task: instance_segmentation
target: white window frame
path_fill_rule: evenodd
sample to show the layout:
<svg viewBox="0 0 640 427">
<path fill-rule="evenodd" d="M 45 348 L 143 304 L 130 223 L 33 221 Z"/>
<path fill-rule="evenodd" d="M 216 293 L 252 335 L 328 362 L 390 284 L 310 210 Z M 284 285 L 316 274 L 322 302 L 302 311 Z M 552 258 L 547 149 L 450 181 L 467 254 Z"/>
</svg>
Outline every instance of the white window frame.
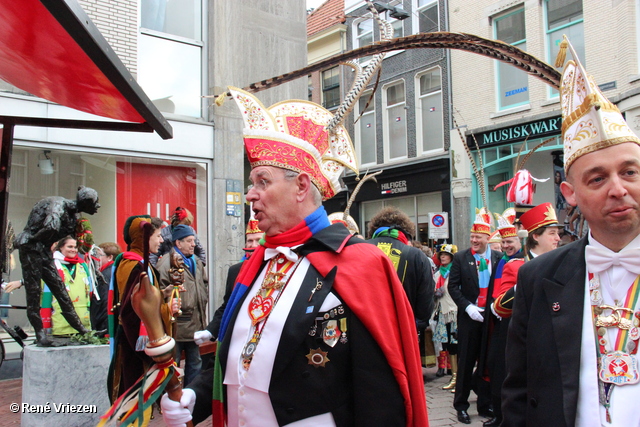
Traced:
<svg viewBox="0 0 640 427">
<path fill-rule="evenodd" d="M 500 80 L 501 82 L 500 69 L 500 61 L 494 61 L 495 79 L 495 104 L 499 112 L 521 108 L 530 104 L 529 79 L 527 76 L 527 93 L 529 97 L 527 101 L 505 106 L 502 105 L 500 99 L 501 93 Z M 497 27 L 496 22 L 507 17 L 515 14 L 519 12 L 526 13 L 526 9 L 523 4 L 521 8 L 519 7 L 497 16 L 493 17 L 493 38 L 498 41 L 497 32 Z M 525 17 L 525 38 L 516 42 L 511 46 L 518 47 L 524 44 L 526 46 L 527 41 L 526 34 L 526 14 Z"/>
<path fill-rule="evenodd" d="M 140 44 L 140 38 L 147 37 L 162 39 L 175 43 L 194 47 L 200 49 L 200 93 L 206 93 L 208 85 L 207 76 L 208 72 L 207 68 L 208 66 L 206 42 L 208 31 L 208 12 L 206 0 L 200 0 L 200 4 L 201 12 L 200 16 L 201 22 L 200 31 L 201 29 L 200 39 L 193 39 L 142 27 L 142 12 L 141 3 L 138 1 L 138 12 L 137 16 L 138 32 L 138 44 Z M 200 105 L 200 115 L 196 119 L 205 118 L 207 113 L 207 101 L 201 98 Z M 139 51 L 136 59 L 138 70 L 142 62 Z M 190 115 L 175 113 L 175 116 L 182 117 L 195 117 Z M 168 116 L 174 115 L 173 113 L 161 112 Z"/>
<path fill-rule="evenodd" d="M 444 143 L 445 138 L 444 117 L 444 101 L 442 87 L 442 68 L 439 66 L 435 66 L 416 75 L 415 82 L 416 128 L 416 133 L 417 149 L 421 155 L 428 155 L 444 153 L 445 152 Z M 442 101 L 440 107 L 442 110 L 442 147 L 435 149 L 425 150 L 423 136 L 423 120 L 421 108 L 423 98 L 431 96 L 439 93 Z M 420 90 L 420 80 L 422 76 L 430 73 L 436 69 L 440 69 L 440 89 L 429 93 L 425 95 L 421 95 Z"/>
<path fill-rule="evenodd" d="M 361 112 L 359 102 L 356 102 L 355 111 L 355 117 L 359 117 L 359 121 L 354 125 L 355 143 L 355 147 L 358 154 L 358 162 L 360 167 L 367 166 L 373 166 L 377 164 L 377 140 L 376 117 L 376 108 L 375 97 L 370 101 L 373 107 L 372 111 L 365 113 L 360 117 Z M 374 139 L 373 143 L 375 160 L 373 162 L 365 163 L 362 162 L 362 155 L 363 151 L 362 144 L 362 136 L 360 128 L 361 123 L 368 115 L 373 115 L 374 131 Z M 373 91 L 369 90 L 364 92 L 360 97 L 360 99 L 369 99 Z"/>
<path fill-rule="evenodd" d="M 337 65 L 324 70 L 320 71 L 321 101 L 321 105 L 330 111 L 332 111 L 338 108 L 341 102 L 340 91 L 340 86 L 341 78 L 340 71 L 340 67 L 341 66 Z M 338 100 L 336 105 L 329 107 L 325 106 L 325 93 L 336 88 L 338 89 Z M 338 81 L 337 85 L 334 86 L 327 89 L 325 87 L 325 82 L 324 73 L 328 72 L 333 70 L 336 70 Z"/>
<path fill-rule="evenodd" d="M 384 162 L 392 162 L 408 158 L 408 140 L 407 117 L 408 117 L 407 110 L 407 85 L 405 79 L 399 79 L 383 86 L 382 98 L 383 118 L 383 140 Z M 390 108 L 396 107 L 404 104 L 405 117 L 404 115 L 405 124 L 404 122 L 405 138 L 405 150 L 406 154 L 402 156 L 391 158 L 390 152 L 391 152 L 389 126 L 390 126 L 389 117 L 389 112 Z M 400 83 L 401 81 L 404 86 L 404 101 L 401 103 L 397 103 L 390 106 L 387 105 L 387 90 L 391 87 Z"/>
<path fill-rule="evenodd" d="M 360 40 L 364 35 L 369 33 L 358 35 L 358 25 L 369 20 L 372 22 L 371 37 L 373 43 L 375 41 L 374 34 L 374 29 L 376 28 L 376 24 L 371 13 L 368 13 L 359 18 L 353 21 L 352 28 L 352 38 L 353 48 L 356 49 L 367 45 L 360 46 Z M 365 58 L 358 58 L 357 61 L 363 66 L 367 64 L 372 57 L 367 57 Z"/>
<path fill-rule="evenodd" d="M 416 12 L 412 14 L 413 16 L 412 20 L 413 28 L 413 33 L 416 34 L 420 33 L 419 22 L 419 16 L 420 12 L 428 8 L 432 7 L 433 4 L 435 4 L 438 18 L 437 29 L 436 31 L 440 31 L 441 27 L 439 19 L 440 15 L 439 14 L 439 0 L 434 0 L 430 2 L 419 8 L 418 7 L 418 0 L 412 0 L 412 9 Z"/>
<path fill-rule="evenodd" d="M 9 190 L 10 194 L 18 196 L 27 196 L 27 191 L 29 183 L 28 165 L 29 161 L 29 151 L 22 149 L 14 148 L 11 160 L 11 176 L 9 180 Z M 17 189 L 15 184 L 18 180 L 22 186 L 18 189 Z"/>
<path fill-rule="evenodd" d="M 545 50 L 545 55 L 548 59 L 548 63 L 554 63 L 557 58 L 550 58 L 551 48 L 550 32 L 548 18 L 548 0 L 542 0 L 543 14 L 542 13 Z M 582 18 L 574 21 L 568 24 L 562 25 L 553 29 L 555 31 L 573 26 L 574 25 L 582 23 L 584 27 L 584 1 L 582 0 Z M 554 92 L 553 87 L 547 86 L 547 101 L 555 101 L 559 100 L 559 91 Z M 583 57 L 579 60 L 585 65 L 586 58 Z M 583 37 L 585 35 L 583 27 Z M 571 59 L 569 54 L 567 59 Z"/>
</svg>

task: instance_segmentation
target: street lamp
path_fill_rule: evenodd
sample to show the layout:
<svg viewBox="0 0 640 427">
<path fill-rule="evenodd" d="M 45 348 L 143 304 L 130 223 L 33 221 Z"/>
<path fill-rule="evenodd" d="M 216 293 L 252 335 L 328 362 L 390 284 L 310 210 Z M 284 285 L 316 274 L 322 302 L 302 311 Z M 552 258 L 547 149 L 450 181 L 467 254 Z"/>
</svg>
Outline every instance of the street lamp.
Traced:
<svg viewBox="0 0 640 427">
<path fill-rule="evenodd" d="M 405 11 L 405 10 L 398 6 L 392 6 L 387 3 L 378 1 L 372 3 L 377 12 L 380 13 L 387 11 L 389 11 L 392 18 L 399 20 L 403 20 L 409 17 L 409 13 Z"/>
</svg>

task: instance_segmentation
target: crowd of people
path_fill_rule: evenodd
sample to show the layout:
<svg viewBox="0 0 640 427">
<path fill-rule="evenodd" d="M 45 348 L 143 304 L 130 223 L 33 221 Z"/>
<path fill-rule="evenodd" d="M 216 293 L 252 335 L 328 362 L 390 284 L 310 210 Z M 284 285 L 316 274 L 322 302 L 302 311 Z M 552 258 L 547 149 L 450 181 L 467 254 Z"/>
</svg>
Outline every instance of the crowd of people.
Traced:
<svg viewBox="0 0 640 427">
<path fill-rule="evenodd" d="M 345 129 L 328 111 L 308 102 L 288 101 L 266 108 L 250 93 L 231 87 L 230 91 L 243 114 L 245 147 L 251 168 L 248 196 L 253 216 L 246 227 L 245 256 L 228 269 L 224 299 L 207 323 L 208 285 L 205 253 L 192 226 L 193 218 L 187 209 L 177 208 L 167 228 L 157 217 L 131 216 L 124 226 L 125 252 L 112 242 L 94 246 L 70 232 L 79 212 L 94 213 L 100 207 L 94 190 L 81 188 L 76 201 L 48 199 L 36 206 L 17 242 L 22 262 L 32 268 L 24 275 L 30 301 L 38 298 L 39 313 L 28 311 L 40 345 L 50 345 L 50 338 L 111 326 L 112 358 L 108 380 L 109 396 L 115 402 L 131 390 L 160 355 L 185 353 L 184 388 L 178 401 L 165 394 L 161 399 L 162 416 L 169 427 L 197 424 L 213 414 L 214 425 L 245 426 L 428 426 L 423 367 L 438 363 L 436 376 L 452 375 L 443 389 L 451 391 L 458 422 L 470 424 L 471 391 L 484 426 L 640 426 L 640 412 L 634 409 L 640 375 L 636 357 L 640 336 L 640 140 L 629 128 L 617 108 L 604 97 L 572 52 L 574 60 L 566 65 L 561 90 L 566 181 L 557 182 L 564 203 L 579 209 L 590 230 L 584 239 L 558 248 L 565 225 L 556 218 L 560 199 L 534 206 L 516 205 L 493 217 L 485 207 L 477 210 L 466 249 L 445 242 L 432 250 L 415 241 L 415 225 L 405 213 L 388 205 L 370 219 L 366 241 L 349 215 L 327 215 L 321 203 L 340 191 L 339 177 L 345 167 L 355 169 L 355 158 Z M 138 283 L 148 280 L 162 298 L 159 308 L 164 335 L 151 339 L 135 302 Z M 54 233 L 42 232 L 51 203 L 62 206 L 61 227 Z M 217 341 L 216 357 L 203 366 L 198 346 Z M 14 281 L 5 287 L 13 290 L 23 284 Z"/>
</svg>

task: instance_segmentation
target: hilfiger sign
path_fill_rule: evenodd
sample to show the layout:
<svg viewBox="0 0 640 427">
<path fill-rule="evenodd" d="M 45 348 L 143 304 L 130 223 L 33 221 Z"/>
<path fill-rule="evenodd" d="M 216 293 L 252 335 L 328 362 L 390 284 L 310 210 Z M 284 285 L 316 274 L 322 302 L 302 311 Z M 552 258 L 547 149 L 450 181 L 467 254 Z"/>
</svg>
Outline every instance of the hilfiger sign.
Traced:
<svg viewBox="0 0 640 427">
<path fill-rule="evenodd" d="M 532 139 L 549 136 L 556 134 L 560 134 L 562 121 L 560 116 L 541 120 L 475 134 L 475 137 L 481 149 L 488 146 L 501 145 L 521 141 L 527 139 Z M 467 135 L 467 144 L 471 149 L 475 148 L 475 142 L 472 135 Z"/>
<path fill-rule="evenodd" d="M 403 193 L 407 192 L 407 185 L 406 180 L 398 180 L 400 181 L 395 181 L 381 184 L 381 194 L 385 195 L 386 194 L 390 194 Z"/>
</svg>

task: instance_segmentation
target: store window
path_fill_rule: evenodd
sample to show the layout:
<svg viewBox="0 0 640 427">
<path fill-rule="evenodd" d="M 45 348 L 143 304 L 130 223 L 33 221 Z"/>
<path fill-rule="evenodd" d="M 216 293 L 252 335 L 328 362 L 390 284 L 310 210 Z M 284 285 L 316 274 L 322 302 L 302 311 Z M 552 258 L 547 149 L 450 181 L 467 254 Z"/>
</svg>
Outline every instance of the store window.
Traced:
<svg viewBox="0 0 640 427">
<path fill-rule="evenodd" d="M 415 225 L 416 235 L 412 238 L 418 240 L 424 244 L 430 244 L 428 236 L 429 213 L 438 212 L 442 212 L 442 192 L 435 192 L 420 195 L 365 202 L 362 203 L 360 211 L 361 213 L 360 224 L 364 224 L 363 230 L 363 234 L 369 238 L 369 223 L 371 218 L 381 209 L 385 207 L 392 206 L 399 209 L 407 215 Z"/>
<path fill-rule="evenodd" d="M 138 82 L 157 108 L 162 112 L 201 118 L 202 69 L 203 44 L 202 23 L 202 0 L 187 0 L 180 2 L 165 0 L 141 0 L 141 25 L 138 48 Z"/>
<path fill-rule="evenodd" d="M 356 21 L 354 23 L 355 30 L 354 33 L 355 37 L 354 42 L 354 48 L 364 47 L 373 43 L 373 32 L 374 24 L 373 19 L 367 17 L 367 19 Z M 368 56 L 359 59 L 359 62 L 362 63 L 369 61 L 373 56 Z"/>
<path fill-rule="evenodd" d="M 549 63 L 553 64 L 557 56 L 564 34 L 568 37 L 579 58 L 580 62 L 586 66 L 584 36 L 583 9 L 582 0 L 545 0 L 546 33 L 547 35 L 548 55 L 547 59 Z M 559 92 L 555 89 L 549 88 L 550 97 L 557 97 Z M 568 49 L 567 51 L 567 60 L 574 59 Z"/>
<path fill-rule="evenodd" d="M 529 100 L 528 74 L 523 71 L 511 65 L 496 61 L 497 74 L 498 108 L 501 110 L 511 108 L 522 105 L 528 104 Z M 495 19 L 494 32 L 495 38 L 499 40 L 517 47 L 522 50 L 526 50 L 525 14 L 524 9 L 520 9 L 513 12 L 508 13 Z"/>
<path fill-rule="evenodd" d="M 399 81 L 387 86 L 384 91 L 385 119 L 385 160 L 393 160 L 407 157 L 407 140 L 406 117 L 406 105 L 405 86 L 404 81 Z"/>
<path fill-rule="evenodd" d="M 334 109 L 340 105 L 340 80 L 339 67 L 337 66 L 322 72 L 322 103 L 323 107 L 329 110 Z"/>
<path fill-rule="evenodd" d="M 360 166 L 376 164 L 376 137 L 375 100 L 371 98 L 372 92 L 368 91 L 363 93 L 359 99 L 356 112 L 359 118 L 355 128 L 356 136 L 356 150 L 360 158 Z"/>
<path fill-rule="evenodd" d="M 414 19 L 414 28 L 416 28 L 418 33 L 426 33 L 439 31 L 438 6 L 438 0 L 414 0 L 414 8 L 417 12 Z"/>
<path fill-rule="evenodd" d="M 422 145 L 422 153 L 443 150 L 444 145 L 443 102 L 442 98 L 441 69 L 436 68 L 419 76 L 419 100 L 418 104 L 419 112 L 417 115 L 418 127 L 418 136 Z"/>
<path fill-rule="evenodd" d="M 84 215 L 91 223 L 95 244 L 112 241 L 120 243 L 122 250 L 126 249 L 122 234 L 124 223 L 129 216 L 146 214 L 159 217 L 167 223 L 176 207 L 181 206 L 190 210 L 194 216 L 194 226 L 203 245 L 207 248 L 208 234 L 206 207 L 207 203 L 207 164 L 203 163 L 104 155 L 93 153 L 54 150 L 48 154 L 53 164 L 53 169 L 43 170 L 38 163 L 44 158 L 42 149 L 15 146 L 12 161 L 8 214 L 16 233 L 22 231 L 33 206 L 44 197 L 57 196 L 75 200 L 79 184 L 94 188 L 98 193 L 101 207 L 95 215 Z M 15 270 L 18 275 L 22 268 L 18 265 Z M 17 185 L 14 192 L 14 179 Z M 28 178 L 28 185 L 23 185 Z"/>
</svg>

